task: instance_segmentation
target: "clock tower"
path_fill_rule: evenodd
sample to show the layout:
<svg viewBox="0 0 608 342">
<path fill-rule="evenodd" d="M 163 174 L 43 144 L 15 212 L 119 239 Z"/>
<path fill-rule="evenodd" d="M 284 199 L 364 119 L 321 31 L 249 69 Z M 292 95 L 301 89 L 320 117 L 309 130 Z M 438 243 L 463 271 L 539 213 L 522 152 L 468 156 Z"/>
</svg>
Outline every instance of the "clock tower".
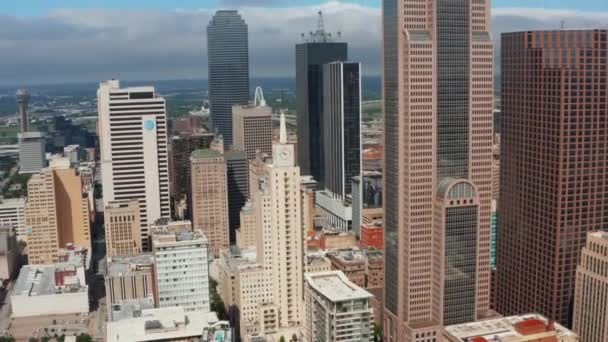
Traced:
<svg viewBox="0 0 608 342">
<path fill-rule="evenodd" d="M 293 144 L 287 144 L 287 137 L 285 117 L 283 112 L 281 112 L 280 121 L 280 137 L 279 144 L 273 144 L 273 165 L 276 167 L 291 167 L 295 166 L 294 148 Z"/>
</svg>

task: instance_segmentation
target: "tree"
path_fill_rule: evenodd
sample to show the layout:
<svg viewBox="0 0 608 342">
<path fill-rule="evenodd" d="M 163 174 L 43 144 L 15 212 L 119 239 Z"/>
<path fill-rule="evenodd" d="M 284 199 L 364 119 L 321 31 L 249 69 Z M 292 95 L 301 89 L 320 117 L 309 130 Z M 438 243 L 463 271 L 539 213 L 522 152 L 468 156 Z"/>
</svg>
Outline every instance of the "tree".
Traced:
<svg viewBox="0 0 608 342">
<path fill-rule="evenodd" d="M 373 324 L 373 331 L 374 341 L 379 342 L 383 341 L 383 333 L 381 325 L 380 325 L 375 322 Z"/>
<path fill-rule="evenodd" d="M 286 342 L 286 340 L 284 336 L 281 336 L 279 342 Z"/>
<path fill-rule="evenodd" d="M 83 333 L 82 333 L 76 337 L 76 342 L 93 342 L 93 340 L 91 336 L 87 334 Z"/>
<path fill-rule="evenodd" d="M 29 342 L 39 342 L 39 339 L 34 337 L 30 337 L 28 341 Z"/>
<path fill-rule="evenodd" d="M 0 342 L 14 342 L 17 340 L 14 337 L 10 336 L 0 336 Z"/>
<path fill-rule="evenodd" d="M 216 312 L 220 320 L 227 320 L 228 317 L 225 305 L 220 295 L 218 294 L 217 289 L 218 284 L 216 280 L 212 278 L 209 278 L 211 305 L 210 304 L 211 311 Z"/>
</svg>

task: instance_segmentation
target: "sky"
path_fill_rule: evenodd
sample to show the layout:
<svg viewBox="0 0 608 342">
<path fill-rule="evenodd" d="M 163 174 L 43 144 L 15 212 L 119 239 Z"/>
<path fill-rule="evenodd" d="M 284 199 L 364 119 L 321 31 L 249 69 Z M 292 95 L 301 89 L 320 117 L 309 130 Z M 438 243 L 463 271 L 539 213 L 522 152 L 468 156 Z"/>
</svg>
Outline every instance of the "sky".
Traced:
<svg viewBox="0 0 608 342">
<path fill-rule="evenodd" d="M 294 45 L 300 41 L 300 34 L 315 29 L 317 10 L 323 10 L 326 29 L 331 32 L 341 31 L 343 40 L 349 42 L 349 59 L 363 62 L 363 72 L 372 75 L 380 75 L 381 0 L 105 0 L 0 0 L 0 84 L 24 86 L 46 83 L 88 82 L 114 78 L 129 80 L 151 80 L 205 78 L 207 74 L 206 40 L 205 29 L 214 11 L 221 8 L 237 8 L 249 26 L 251 77 L 291 77 L 294 73 Z M 493 36 L 497 43 L 501 32 L 537 29 L 558 29 L 563 19 L 567 28 L 608 28 L 608 0 L 492 0 Z"/>
</svg>

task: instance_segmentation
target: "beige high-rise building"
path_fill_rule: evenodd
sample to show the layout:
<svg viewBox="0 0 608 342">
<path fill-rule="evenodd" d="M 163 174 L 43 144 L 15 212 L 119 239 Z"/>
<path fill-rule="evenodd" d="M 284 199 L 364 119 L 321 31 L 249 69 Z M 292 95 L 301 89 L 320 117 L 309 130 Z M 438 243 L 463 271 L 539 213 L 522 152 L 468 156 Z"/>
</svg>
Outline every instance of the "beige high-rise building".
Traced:
<svg viewBox="0 0 608 342">
<path fill-rule="evenodd" d="M 579 336 L 581 341 L 588 342 L 603 342 L 608 341 L 608 232 L 588 232 L 586 246 L 582 249 L 581 262 L 576 271 L 576 284 L 575 288 L 573 329 Z"/>
<path fill-rule="evenodd" d="M 493 102 L 493 46 L 490 30 L 490 0 L 383 0 L 383 95 L 385 118 L 384 204 L 385 208 L 385 268 L 384 333 L 386 342 L 403 342 L 441 341 L 442 326 L 478 320 L 489 314 L 490 292 Z"/>
<path fill-rule="evenodd" d="M 201 230 L 208 239 L 210 251 L 214 256 L 218 257 L 221 251 L 229 247 L 228 195 L 227 186 L 227 169 L 226 162 L 222 154 L 212 150 L 207 149 L 203 150 L 197 150 L 192 153 L 191 158 L 192 208 L 193 228 L 196 230 Z"/>
<path fill-rule="evenodd" d="M 256 158 L 256 153 L 263 153 L 270 156 L 272 152 L 272 108 L 267 106 L 245 105 L 247 106 L 235 105 L 232 109 L 233 131 L 233 149 L 242 150 L 246 152 L 248 160 L 252 160 Z"/>
<path fill-rule="evenodd" d="M 236 232 L 236 243 L 239 248 L 256 247 L 256 235 L 257 231 L 255 210 L 250 202 L 247 202 L 245 206 L 241 209 L 240 216 L 240 228 Z"/>
<path fill-rule="evenodd" d="M 130 200 L 112 201 L 105 207 L 104 214 L 106 249 L 106 253 L 108 257 L 134 255 L 142 252 L 141 224 L 139 200 L 135 199 Z"/>
<path fill-rule="evenodd" d="M 279 327 L 301 326 L 303 315 L 302 309 L 303 287 L 303 252 L 301 219 L 300 182 L 299 167 L 295 166 L 294 146 L 287 143 L 287 136 L 284 115 L 281 115 L 280 143 L 273 145 L 273 155 L 272 162 L 263 163 L 259 160 L 252 162 L 250 169 L 250 181 L 254 185 L 251 189 L 252 202 L 258 216 L 257 252 L 258 262 L 272 274 L 273 294 L 273 303 L 278 308 L 279 316 Z"/>
<path fill-rule="evenodd" d="M 77 246 L 87 249 L 91 249 L 89 211 L 89 205 L 88 198 L 83 193 L 82 181 L 80 176 L 74 168 L 69 167 L 69 159 L 66 165 L 62 160 L 54 163 L 49 167 L 32 176 L 28 183 L 28 197 L 25 207 L 25 217 L 28 245 L 29 264 L 49 264 L 57 262 L 57 250 L 71 243 Z"/>
</svg>

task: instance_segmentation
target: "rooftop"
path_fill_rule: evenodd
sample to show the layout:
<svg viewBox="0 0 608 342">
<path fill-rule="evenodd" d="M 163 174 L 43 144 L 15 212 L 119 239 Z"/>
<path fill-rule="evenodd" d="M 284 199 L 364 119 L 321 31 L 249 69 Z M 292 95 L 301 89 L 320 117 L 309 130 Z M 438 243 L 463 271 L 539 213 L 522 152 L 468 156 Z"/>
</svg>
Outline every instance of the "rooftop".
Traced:
<svg viewBox="0 0 608 342">
<path fill-rule="evenodd" d="M 526 341 L 530 340 L 530 336 L 540 335 L 537 338 L 553 336 L 565 338 L 572 338 L 572 342 L 576 340 L 576 334 L 560 325 L 556 323 L 551 326 L 546 318 L 537 314 L 527 314 L 525 315 L 512 316 L 449 326 L 445 328 L 446 333 L 458 341 L 466 342 L 473 340 L 482 342 L 487 341 L 505 342 Z"/>
<path fill-rule="evenodd" d="M 596 231 L 598 232 L 592 232 L 587 234 L 591 237 L 602 239 L 608 239 L 608 232 L 604 231 Z"/>
<path fill-rule="evenodd" d="M 20 272 L 14 288 L 14 296 L 33 296 L 48 295 L 88 291 L 88 287 L 78 281 L 66 286 L 62 289 L 56 286 L 56 271 L 60 271 L 57 265 L 47 265 L 43 266 L 31 265 L 24 265 Z"/>
<path fill-rule="evenodd" d="M 222 154 L 216 151 L 209 149 L 198 149 L 194 151 L 193 151 L 191 155 L 191 158 L 198 159 L 217 158 L 222 157 Z"/>
<path fill-rule="evenodd" d="M 145 297 L 147 298 L 142 298 L 119 301 L 121 302 L 112 306 L 109 319 L 112 321 L 116 321 L 133 318 L 141 317 L 143 309 L 144 310 L 155 308 L 154 307 L 153 297 Z"/>
<path fill-rule="evenodd" d="M 198 242 L 207 243 L 207 239 L 201 230 L 181 230 L 177 231 L 166 229 L 156 229 L 152 236 L 153 247 L 159 244 L 172 244 L 180 242 Z"/>
<path fill-rule="evenodd" d="M 0 199 L 0 207 L 13 207 L 18 206 L 22 207 L 24 206 L 26 201 L 25 197 L 21 197 L 23 198 L 10 198 L 6 199 L 4 198 Z"/>
<path fill-rule="evenodd" d="M 207 313 L 203 312 L 185 312 L 183 308 L 179 307 L 169 307 L 163 308 L 142 310 L 140 317 L 133 318 L 107 323 L 107 341 L 112 342 L 121 342 L 128 341 L 133 342 L 152 341 L 179 340 L 190 338 L 199 338 L 203 341 L 214 342 L 227 342 L 232 341 L 232 337 L 233 331 L 229 326 L 228 322 L 218 320 L 216 313 L 212 312 Z"/>
<path fill-rule="evenodd" d="M 329 271 L 327 272 L 309 273 L 305 274 L 306 281 L 312 288 L 332 302 L 337 302 L 346 301 L 358 299 L 370 298 L 374 296 L 362 288 L 349 281 L 347 277 L 340 271 Z"/>
<path fill-rule="evenodd" d="M 124 274 L 130 273 L 145 272 L 149 272 L 150 267 L 153 263 L 153 255 L 150 253 L 143 253 L 135 255 L 119 257 L 114 257 L 108 258 L 107 263 L 106 276 L 118 276 Z"/>
</svg>

